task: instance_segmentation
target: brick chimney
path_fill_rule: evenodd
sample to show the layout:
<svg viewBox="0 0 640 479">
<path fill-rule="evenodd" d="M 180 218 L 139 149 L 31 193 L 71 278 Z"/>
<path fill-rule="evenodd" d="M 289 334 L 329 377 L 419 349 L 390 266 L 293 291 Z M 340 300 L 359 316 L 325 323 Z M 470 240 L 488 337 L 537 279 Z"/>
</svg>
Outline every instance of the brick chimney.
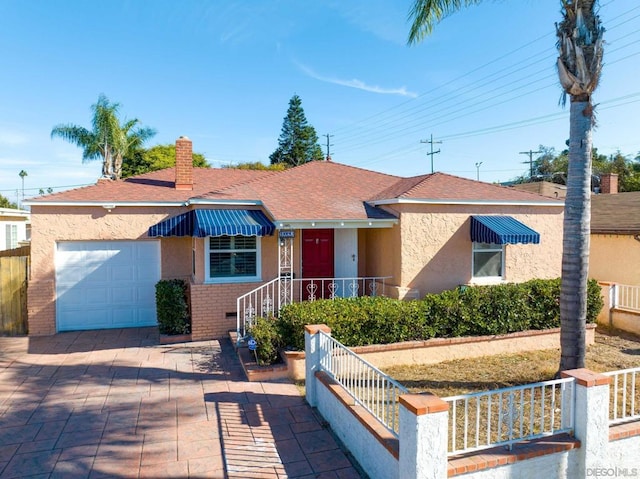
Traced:
<svg viewBox="0 0 640 479">
<path fill-rule="evenodd" d="M 181 136 L 176 142 L 176 152 L 175 185 L 175 189 L 180 190 L 193 190 L 193 165 L 192 142 L 187 136 Z"/>
<path fill-rule="evenodd" d="M 618 194 L 618 174 L 612 173 L 601 174 L 600 181 L 600 193 L 605 194 Z"/>
</svg>

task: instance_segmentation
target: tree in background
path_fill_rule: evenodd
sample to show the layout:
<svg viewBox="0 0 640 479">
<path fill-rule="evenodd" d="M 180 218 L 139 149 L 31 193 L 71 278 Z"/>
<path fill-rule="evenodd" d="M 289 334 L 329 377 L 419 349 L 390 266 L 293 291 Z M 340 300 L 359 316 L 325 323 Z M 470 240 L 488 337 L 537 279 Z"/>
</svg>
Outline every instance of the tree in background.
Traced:
<svg viewBox="0 0 640 479">
<path fill-rule="evenodd" d="M 61 124 L 54 127 L 51 132 L 51 137 L 59 137 L 83 149 L 82 158 L 83 162 L 99 159 L 103 160 L 102 173 L 103 177 L 110 177 L 117 180 L 121 178 L 123 161 L 126 156 L 132 155 L 134 151 L 141 148 L 146 141 L 155 135 L 155 130 L 145 127 L 141 127 L 138 119 L 129 120 L 122 124 L 118 116 L 120 104 L 116 103 L 111 103 L 105 95 L 101 94 L 98 99 L 97 103 L 90 107 L 93 113 L 91 130 L 72 124 Z"/>
<path fill-rule="evenodd" d="M 620 192 L 640 191 L 640 155 L 633 159 L 619 151 L 609 156 L 599 153 L 597 148 L 593 147 L 591 152 L 592 170 L 592 188 L 599 186 L 599 178 L 601 174 L 614 173 L 618 175 L 618 187 Z M 541 145 L 537 149 L 542 152 L 533 162 L 533 176 L 525 174 L 514 179 L 512 183 L 525 183 L 539 181 L 548 181 L 559 184 L 566 184 L 568 167 L 569 150 L 566 149 L 557 154 L 554 148 Z"/>
<path fill-rule="evenodd" d="M 1 194 L 0 195 L 0 207 L 2 208 L 6 208 L 17 209 L 17 204 L 12 202 L 7 198 Z"/>
<path fill-rule="evenodd" d="M 560 306 L 561 332 L 561 349 L 560 370 L 583 368 L 585 364 L 586 342 L 587 283 L 589 259 L 590 201 L 592 131 L 595 119 L 591 96 L 599 82 L 602 66 L 604 28 L 595 12 L 597 0 L 561 0 L 562 20 L 556 25 L 558 54 L 557 68 L 565 99 L 570 96 L 570 137 L 568 161 L 567 192 L 565 203 Z M 464 7 L 480 3 L 481 0 L 416 0 L 409 15 L 413 20 L 409 36 L 409 43 L 415 43 L 423 39 L 443 17 Z"/>
<path fill-rule="evenodd" d="M 122 177 L 125 178 L 167 168 L 174 167 L 176 163 L 176 151 L 175 144 L 167 144 L 163 145 L 157 145 L 147 149 L 138 148 L 129 155 L 124 157 L 122 172 Z M 209 164 L 206 160 L 203 154 L 193 152 L 193 167 L 210 168 Z"/>
<path fill-rule="evenodd" d="M 318 144 L 318 138 L 315 130 L 312 126 L 307 124 L 307 122 L 300 98 L 297 94 L 290 99 L 288 110 L 283 122 L 282 130 L 278 142 L 278 147 L 270 156 L 270 161 L 272 165 L 279 164 L 283 164 L 289 167 L 297 166 L 312 161 L 323 160 L 322 150 Z"/>
<path fill-rule="evenodd" d="M 281 171 L 285 170 L 287 166 L 283 163 L 278 163 L 270 165 L 265 165 L 261 162 L 243 162 L 243 163 L 223 165 L 222 168 L 238 169 L 247 170 L 259 170 L 266 171 L 264 170 L 273 171 Z"/>
</svg>

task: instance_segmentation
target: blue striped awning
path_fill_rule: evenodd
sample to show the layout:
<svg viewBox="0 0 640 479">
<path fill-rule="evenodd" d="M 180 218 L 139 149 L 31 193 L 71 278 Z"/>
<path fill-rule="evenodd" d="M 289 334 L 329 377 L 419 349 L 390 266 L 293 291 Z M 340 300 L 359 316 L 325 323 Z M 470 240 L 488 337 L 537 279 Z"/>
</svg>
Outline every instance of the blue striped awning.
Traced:
<svg viewBox="0 0 640 479">
<path fill-rule="evenodd" d="M 527 244 L 539 244 L 540 240 L 540 236 L 537 232 L 510 216 L 471 216 L 471 238 L 472 242 L 502 244 L 514 244 L 518 243 Z"/>
<path fill-rule="evenodd" d="M 190 236 L 195 237 L 218 236 L 226 235 L 231 236 L 272 236 L 275 230 L 275 225 L 266 217 L 264 213 L 258 210 L 199 209 L 187 212 L 165 220 L 149 228 L 148 233 L 149 237 Z"/>
</svg>

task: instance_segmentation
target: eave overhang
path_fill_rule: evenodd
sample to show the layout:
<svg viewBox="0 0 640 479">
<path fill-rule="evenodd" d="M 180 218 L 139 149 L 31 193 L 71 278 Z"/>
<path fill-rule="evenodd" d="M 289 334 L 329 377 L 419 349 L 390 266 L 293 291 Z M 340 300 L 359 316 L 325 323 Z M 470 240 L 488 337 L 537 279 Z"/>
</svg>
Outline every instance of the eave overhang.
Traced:
<svg viewBox="0 0 640 479">
<path fill-rule="evenodd" d="M 551 202 L 547 201 L 525 201 L 503 200 L 465 200 L 443 199 L 418 199 L 396 198 L 386 199 L 368 201 L 371 205 L 378 206 L 385 205 L 408 204 L 448 205 L 462 205 L 485 206 L 532 206 L 555 207 L 564 207 L 564 201 Z"/>
</svg>

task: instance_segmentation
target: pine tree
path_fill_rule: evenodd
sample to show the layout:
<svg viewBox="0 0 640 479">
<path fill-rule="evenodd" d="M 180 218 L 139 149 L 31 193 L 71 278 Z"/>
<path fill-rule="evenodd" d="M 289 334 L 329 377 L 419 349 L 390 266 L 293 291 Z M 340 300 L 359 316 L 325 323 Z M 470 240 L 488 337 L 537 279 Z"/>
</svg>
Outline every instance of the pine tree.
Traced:
<svg viewBox="0 0 640 479">
<path fill-rule="evenodd" d="M 307 122 L 299 95 L 294 95 L 290 100 L 287 114 L 284 119 L 281 133 L 278 142 L 278 147 L 270 156 L 271 165 L 284 163 L 287 167 L 298 166 L 310 161 L 323 160 L 322 150 L 318 144 L 318 138 L 315 130 L 312 126 L 307 124 Z"/>
</svg>

